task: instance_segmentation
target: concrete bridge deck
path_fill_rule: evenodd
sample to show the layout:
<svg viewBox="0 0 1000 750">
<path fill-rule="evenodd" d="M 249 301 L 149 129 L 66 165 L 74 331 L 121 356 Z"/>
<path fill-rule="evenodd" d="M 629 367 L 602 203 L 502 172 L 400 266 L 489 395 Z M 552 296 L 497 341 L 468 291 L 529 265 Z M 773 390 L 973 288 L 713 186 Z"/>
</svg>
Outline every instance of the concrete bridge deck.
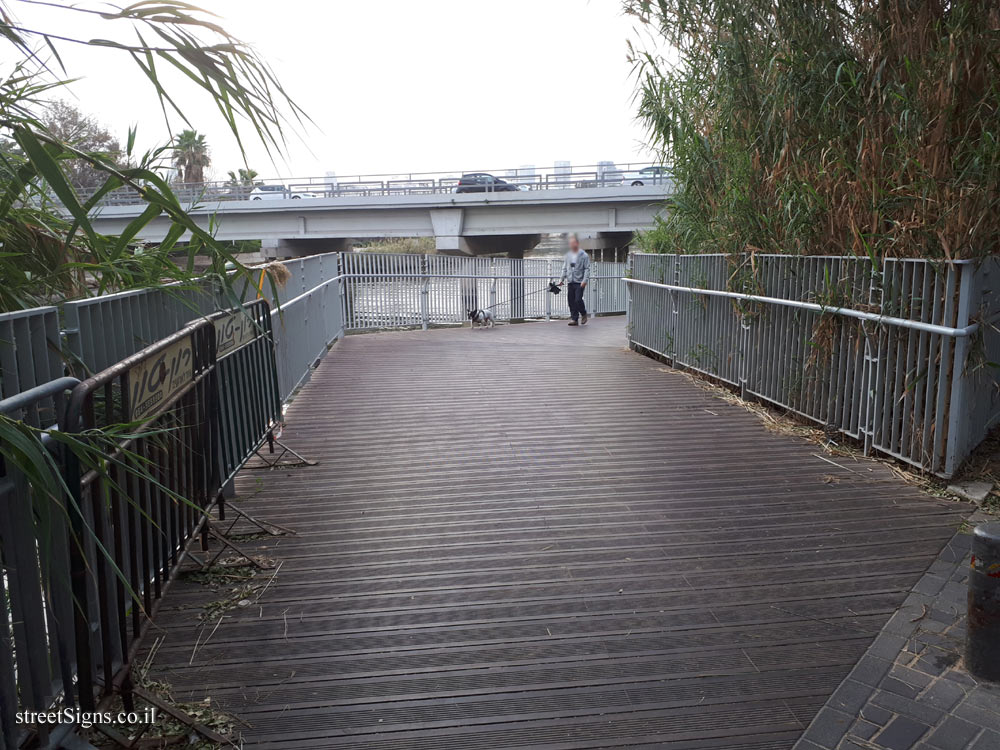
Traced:
<svg viewBox="0 0 1000 750">
<path fill-rule="evenodd" d="M 670 187 L 660 184 L 481 193 L 320 197 L 302 200 L 200 202 L 188 211 L 195 221 L 219 240 L 263 240 L 266 252 L 285 258 L 344 249 L 346 240 L 391 237 L 434 237 L 439 252 L 473 255 L 523 251 L 535 245 L 542 233 L 578 232 L 586 249 L 626 247 L 633 232 L 651 228 L 664 209 Z M 120 235 L 143 209 L 140 204 L 96 208 L 92 221 L 98 233 Z M 151 242 L 161 242 L 173 224 L 163 215 L 144 225 L 135 238 Z"/>
<path fill-rule="evenodd" d="M 500 327 L 492 331 L 446 330 L 355 335 L 338 344 L 290 407 L 285 441 L 320 462 L 315 467 L 242 472 L 237 491 L 246 510 L 297 530 L 299 536 L 250 540 L 246 544 L 280 564 L 277 575 L 261 574 L 245 605 L 196 621 L 200 609 L 221 596 L 190 580 L 177 583 L 156 620 L 161 636 L 152 676 L 170 682 L 178 700 L 210 700 L 241 718 L 246 748 L 593 748 L 626 747 L 789 749 L 957 528 L 964 508 L 922 495 L 875 462 L 825 462 L 813 444 L 767 431 L 753 414 L 717 398 L 651 360 L 625 350 L 622 318 L 603 318 L 577 330 L 559 322 Z"/>
</svg>

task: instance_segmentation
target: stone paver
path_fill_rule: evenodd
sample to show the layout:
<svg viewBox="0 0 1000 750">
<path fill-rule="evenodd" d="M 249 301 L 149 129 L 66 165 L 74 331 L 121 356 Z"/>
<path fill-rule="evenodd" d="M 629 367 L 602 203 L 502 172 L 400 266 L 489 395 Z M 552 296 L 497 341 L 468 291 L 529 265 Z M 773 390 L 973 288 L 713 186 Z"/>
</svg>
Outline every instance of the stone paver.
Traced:
<svg viewBox="0 0 1000 750">
<path fill-rule="evenodd" d="M 795 750 L 1000 750 L 1000 685 L 977 681 L 965 671 L 962 662 L 965 634 L 967 583 L 972 536 L 964 529 L 947 545 L 850 674 L 819 713 L 795 746 Z M 986 517 L 975 516 L 972 520 L 973 525 Z M 851 715 L 851 722 L 845 722 L 844 715 Z"/>
</svg>

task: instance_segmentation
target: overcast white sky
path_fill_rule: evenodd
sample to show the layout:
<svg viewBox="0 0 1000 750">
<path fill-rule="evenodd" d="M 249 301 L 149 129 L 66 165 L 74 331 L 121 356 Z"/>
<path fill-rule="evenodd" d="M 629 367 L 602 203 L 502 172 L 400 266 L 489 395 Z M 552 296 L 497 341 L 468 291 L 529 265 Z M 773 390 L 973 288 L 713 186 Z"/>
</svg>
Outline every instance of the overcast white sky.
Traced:
<svg viewBox="0 0 1000 750">
<path fill-rule="evenodd" d="M 222 16 L 225 28 L 259 48 L 294 98 L 316 122 L 291 141 L 287 158 L 273 166 L 260 147 L 252 147 L 248 162 L 264 176 L 295 176 L 443 170 L 499 169 L 524 165 L 549 166 L 557 159 L 580 164 L 649 159 L 641 128 L 635 120 L 626 39 L 637 37 L 633 21 L 622 14 L 619 0 L 304 0 L 201 0 L 200 5 Z M 63 56 L 71 73 L 84 78 L 73 85 L 75 104 L 124 137 L 130 123 L 139 124 L 140 142 L 147 146 L 166 141 L 166 130 L 156 99 L 122 54 L 77 47 Z M 194 87 L 178 85 L 179 101 L 211 145 L 215 178 L 243 164 L 224 123 Z M 112 36 L 108 23 L 15 2 L 10 4 L 22 25 L 87 36 Z M 66 28 L 68 14 L 75 27 Z"/>
</svg>

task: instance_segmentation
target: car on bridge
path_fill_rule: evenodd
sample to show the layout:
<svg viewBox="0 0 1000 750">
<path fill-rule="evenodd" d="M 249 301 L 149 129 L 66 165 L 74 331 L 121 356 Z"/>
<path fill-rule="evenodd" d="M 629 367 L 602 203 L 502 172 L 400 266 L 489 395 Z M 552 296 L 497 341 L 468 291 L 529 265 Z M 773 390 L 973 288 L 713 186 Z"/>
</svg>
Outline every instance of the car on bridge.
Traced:
<svg viewBox="0 0 1000 750">
<path fill-rule="evenodd" d="M 461 176 L 454 191 L 456 193 L 495 192 L 502 192 L 517 191 L 523 188 L 487 173 L 469 173 Z"/>
<path fill-rule="evenodd" d="M 667 167 L 658 165 L 644 167 L 636 171 L 629 171 L 622 174 L 621 185 L 635 186 L 668 184 L 672 178 L 671 173 Z"/>
<path fill-rule="evenodd" d="M 292 192 L 283 185 L 267 184 L 257 185 L 250 193 L 250 200 L 278 200 L 289 199 L 318 198 L 323 196 L 316 193 L 306 192 Z"/>
</svg>

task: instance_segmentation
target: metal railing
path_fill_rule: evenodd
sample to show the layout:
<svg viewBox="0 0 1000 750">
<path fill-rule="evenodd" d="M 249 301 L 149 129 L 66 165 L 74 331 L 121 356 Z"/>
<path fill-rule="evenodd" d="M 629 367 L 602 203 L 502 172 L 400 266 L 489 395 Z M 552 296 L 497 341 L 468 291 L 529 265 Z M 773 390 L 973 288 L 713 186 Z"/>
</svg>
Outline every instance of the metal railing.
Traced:
<svg viewBox="0 0 1000 750">
<path fill-rule="evenodd" d="M 360 196 L 364 197 L 437 194 L 459 192 L 500 192 L 520 190 L 539 190 L 648 185 L 673 186 L 669 176 L 662 174 L 640 174 L 640 170 L 659 165 L 644 162 L 638 163 L 585 165 L 566 167 L 449 171 L 397 174 L 375 174 L 338 177 L 296 177 L 283 180 L 262 179 L 250 184 L 216 181 L 197 183 L 174 183 L 173 189 L 180 201 L 185 204 L 255 200 L 287 200 Z M 139 193 L 130 188 L 120 188 L 102 197 L 97 206 L 142 204 Z M 458 184 L 464 174 L 489 174 L 498 181 L 482 184 Z M 83 190 L 79 191 L 81 200 L 89 199 L 94 191 Z"/>
<path fill-rule="evenodd" d="M 83 710 L 95 710 L 97 700 L 120 688 L 143 631 L 150 625 L 164 592 L 175 575 L 183 551 L 200 530 L 218 488 L 215 329 L 209 321 L 197 321 L 80 383 L 72 392 L 61 432 L 78 435 L 114 424 L 133 424 L 116 445 L 97 447 L 107 458 L 106 473 L 84 466 L 76 452 L 67 452 L 65 477 L 72 499 L 67 508 L 69 531 L 68 545 L 75 629 L 76 702 Z M 127 685 L 122 695 L 128 701 Z"/>
<path fill-rule="evenodd" d="M 968 454 L 1000 419 L 996 365 L 1000 336 L 996 326 L 1000 270 L 997 261 L 936 264 L 928 261 L 887 259 L 876 269 L 867 258 L 760 255 L 733 258 L 723 255 L 638 255 L 631 258 L 629 336 L 631 345 L 735 386 L 744 394 L 769 401 L 863 442 L 866 451 L 875 450 L 943 476 L 951 476 Z"/>
<path fill-rule="evenodd" d="M 148 288 L 91 297 L 62 303 L 61 308 L 64 318 L 65 350 L 73 365 L 79 365 L 88 374 L 96 373 L 110 366 L 177 331 L 190 321 L 229 306 L 211 280 L 191 285 Z"/>
<path fill-rule="evenodd" d="M 278 355 L 279 392 L 283 401 L 287 399 L 330 345 L 347 331 L 465 324 L 469 310 L 487 308 L 501 321 L 569 317 L 564 295 L 554 296 L 547 292 L 548 282 L 560 278 L 561 262 L 557 260 L 362 253 L 331 253 L 281 261 L 290 276 L 284 284 L 273 287 L 263 267 L 235 290 L 236 298 L 251 301 L 259 296 L 279 304 L 271 311 L 271 328 Z M 179 330 L 191 320 L 205 318 L 234 304 L 213 282 L 136 290 L 65 302 L 60 306 L 0 315 L 0 383 L 4 397 L 71 372 L 82 377 L 99 372 Z M 593 261 L 591 281 L 584 293 L 588 310 L 595 314 L 625 313 L 624 263 Z M 59 312 L 63 318 L 60 344 Z"/>
<path fill-rule="evenodd" d="M 58 308 L 49 306 L 0 314 L 0 398 L 6 399 L 63 376 L 63 365 L 60 353 L 60 325 Z M 52 398 L 44 398 L 31 404 L 28 412 L 24 416 L 24 421 L 36 427 L 46 426 L 55 422 L 57 418 Z"/>
<path fill-rule="evenodd" d="M 211 316 L 216 335 L 217 405 L 219 418 L 218 441 L 220 487 L 225 486 L 281 424 L 283 399 L 280 387 L 280 376 L 276 363 L 271 310 L 267 301 L 259 299 L 237 308 L 217 313 Z"/>
<path fill-rule="evenodd" d="M 286 262 L 291 277 L 279 293 L 280 306 L 272 310 L 263 298 L 223 312 L 199 313 L 221 303 L 212 285 L 187 289 L 152 289 L 66 303 L 65 359 L 92 375 L 82 382 L 60 375 L 69 368 L 58 353 L 58 309 L 45 308 L 0 318 L 21 332 L 3 350 L 3 383 L 12 387 L 52 375 L 57 379 L 0 401 L 0 412 L 49 430 L 57 421 L 60 432 L 92 443 L 107 471 L 90 470 L 75 451 L 60 451 L 51 431 L 41 438 L 53 448 L 52 465 L 60 471 L 71 498 L 65 503 L 32 486 L 16 467 L 0 465 L 0 603 L 0 636 L 14 647 L 0 650 L 0 747 L 18 747 L 30 730 L 12 721 L 14 711 L 47 711 L 59 706 L 93 711 L 116 692 L 131 710 L 130 663 L 193 539 L 207 531 L 208 510 L 221 498 L 222 488 L 280 425 L 282 403 L 292 396 L 334 341 L 344 335 L 348 299 L 356 327 L 463 323 L 470 292 L 495 300 L 498 317 L 556 314 L 541 301 L 551 297 L 544 289 L 557 272 L 548 261 L 381 255 L 355 256 L 332 254 Z M 616 307 L 625 302 L 620 279 L 599 276 L 596 265 L 590 291 L 593 308 Z M 41 725 L 30 729 L 42 744 L 73 730 L 69 723 L 52 730 Z M 147 338 L 166 332 L 165 337 L 146 347 Z M 108 426 L 124 424 L 129 429 L 108 433 Z"/>
<path fill-rule="evenodd" d="M 67 521 L 64 513 L 54 512 L 45 498 L 33 491 L 25 474 L 9 463 L 0 462 L 0 558 L 4 567 L 0 571 L 0 669 L 0 749 L 15 750 L 28 738 L 30 728 L 15 721 L 15 711 L 47 711 L 61 694 L 68 693 L 70 707 L 75 674 L 75 645 Z M 0 402 L 0 414 L 48 429 L 64 412 L 66 394 L 80 382 L 73 378 L 60 378 L 25 390 Z M 52 466 L 61 466 L 62 455 L 55 443 L 43 437 L 43 450 L 52 450 Z M 56 739 L 44 725 L 37 734 L 41 743 Z M 44 414 L 45 422 L 36 421 Z"/>
<path fill-rule="evenodd" d="M 271 312 L 272 326 L 275 344 L 279 390 L 282 401 L 287 401 L 310 376 L 313 370 L 333 343 L 344 336 L 342 284 L 343 276 L 335 275 L 296 297 L 286 301 Z M 334 261 L 331 266 L 336 269 Z"/>
<path fill-rule="evenodd" d="M 0 747 L 16 748 L 33 736 L 41 746 L 58 747 L 75 726 L 70 718 L 60 725 L 14 721 L 15 712 L 47 712 L 59 707 L 92 711 L 117 690 L 127 710 L 132 710 L 128 665 L 178 564 L 182 551 L 199 530 L 218 481 L 215 424 L 215 332 L 210 322 L 198 321 L 85 381 L 63 377 L 0 402 L 0 413 L 28 420 L 45 401 L 57 404 L 58 434 L 45 422 L 35 445 L 51 453 L 51 460 L 33 470 L 63 475 L 53 486 L 66 488 L 68 495 L 47 485 L 35 486 L 13 464 L 0 465 L 0 553 L 4 566 L 0 582 L 0 639 L 13 647 L 0 648 Z M 105 471 L 90 470 L 79 454 L 85 444 L 90 455 L 101 456 Z M 129 423 L 131 427 L 110 433 L 108 425 Z M 65 435 L 72 435 L 77 447 L 66 449 Z"/>
<path fill-rule="evenodd" d="M 557 260 L 362 253 L 343 255 L 345 328 L 350 331 L 406 327 L 427 327 L 468 323 L 468 311 L 488 308 L 499 321 L 561 318 L 570 316 L 564 295 L 555 296 L 548 292 L 549 283 L 560 279 L 562 264 Z M 626 293 L 621 280 L 625 270 L 625 263 L 591 261 L 591 281 L 584 291 L 587 310 L 593 314 L 625 313 Z"/>
<path fill-rule="evenodd" d="M 24 421 L 42 412 L 37 405 L 51 401 L 59 415 L 58 432 L 47 422 L 39 438 L 69 495 L 32 485 L 16 466 L 0 464 L 0 639 L 14 647 L 0 649 L 0 748 L 16 748 L 32 737 L 44 746 L 58 746 L 74 728 L 71 714 L 58 726 L 13 721 L 15 712 L 49 712 L 57 708 L 102 709 L 112 694 L 120 695 L 126 710 L 133 710 L 130 665 L 187 550 L 199 535 L 222 536 L 208 525 L 208 511 L 217 500 L 222 518 L 222 489 L 280 424 L 281 412 L 269 304 L 258 301 L 199 320 L 82 382 L 67 376 L 0 401 L 0 413 Z M 66 451 L 66 439 L 74 440 L 78 448 Z M 84 461 L 78 449 L 90 445 Z"/>
</svg>

